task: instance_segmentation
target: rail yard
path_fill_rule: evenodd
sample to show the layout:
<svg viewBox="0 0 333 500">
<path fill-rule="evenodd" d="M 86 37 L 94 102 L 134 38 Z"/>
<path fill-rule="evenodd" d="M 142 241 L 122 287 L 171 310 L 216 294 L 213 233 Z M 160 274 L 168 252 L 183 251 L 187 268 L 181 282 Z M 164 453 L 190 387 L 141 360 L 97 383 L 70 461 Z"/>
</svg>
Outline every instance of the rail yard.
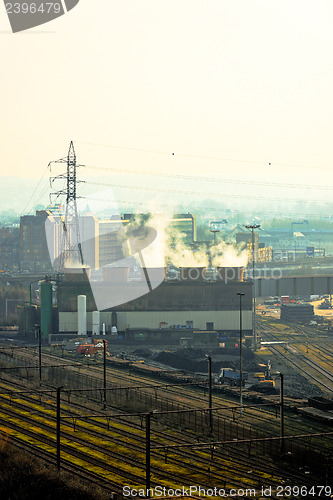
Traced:
<svg viewBox="0 0 333 500">
<path fill-rule="evenodd" d="M 212 393 L 212 404 L 209 408 L 207 379 L 181 374 L 160 369 L 111 357 L 106 368 L 107 385 L 103 386 L 103 363 L 54 353 L 48 348 L 43 349 L 41 381 L 38 376 L 38 353 L 36 347 L 3 346 L 0 351 L 1 374 L 0 389 L 0 420 L 3 435 L 8 435 L 11 441 L 65 470 L 104 488 L 107 496 L 111 492 L 121 493 L 127 484 L 133 489 L 144 488 L 147 484 L 147 440 L 149 440 L 150 487 L 162 486 L 172 488 L 193 484 L 208 489 L 214 486 L 223 488 L 226 492 L 252 490 L 258 499 L 262 488 L 272 488 L 276 492 L 281 485 L 302 485 L 310 489 L 314 485 L 331 485 L 333 430 L 326 422 L 316 422 L 301 416 L 297 409 L 305 405 L 305 401 L 286 397 L 284 403 L 284 439 L 281 439 L 281 407 L 278 395 L 260 396 L 247 391 L 241 417 L 236 389 L 225 388 L 225 393 L 218 388 Z M 279 336 L 279 329 L 266 335 Z M 147 417 L 150 431 L 147 437 Z M 326 355 L 323 350 L 323 364 Z M 295 332 L 295 340 L 300 335 Z"/>
<path fill-rule="evenodd" d="M 269 355 L 274 355 L 278 361 L 284 365 L 284 370 L 292 368 L 292 380 L 294 380 L 296 372 L 298 379 L 301 375 L 307 381 L 319 389 L 326 397 L 331 397 L 333 389 L 333 375 L 332 370 L 333 348 L 333 336 L 331 331 L 320 329 L 315 326 L 294 324 L 290 325 L 264 318 L 260 318 L 259 322 L 262 338 L 268 342 L 265 345 Z M 297 392 L 296 388 L 289 387 L 290 392 Z"/>
</svg>

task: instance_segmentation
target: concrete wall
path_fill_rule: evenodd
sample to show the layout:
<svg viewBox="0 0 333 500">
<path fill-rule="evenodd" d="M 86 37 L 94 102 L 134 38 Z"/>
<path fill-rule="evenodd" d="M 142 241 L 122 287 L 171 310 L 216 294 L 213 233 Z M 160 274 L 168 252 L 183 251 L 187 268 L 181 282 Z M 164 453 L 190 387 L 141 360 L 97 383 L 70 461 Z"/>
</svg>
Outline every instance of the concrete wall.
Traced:
<svg viewBox="0 0 333 500">
<path fill-rule="evenodd" d="M 263 297 L 287 295 L 292 295 L 306 296 L 318 294 L 320 295 L 325 294 L 333 294 L 333 276 L 315 276 L 311 277 L 303 276 L 297 277 L 284 277 L 280 279 L 273 279 L 265 278 L 256 280 L 256 297 Z"/>
<path fill-rule="evenodd" d="M 184 325 L 189 321 L 193 321 L 193 329 L 206 330 L 206 322 L 213 322 L 213 329 L 222 330 L 239 330 L 239 312 L 235 311 L 177 311 L 169 312 L 159 311 L 157 312 L 121 312 L 117 314 L 118 324 L 118 330 L 125 330 L 126 327 L 135 328 L 159 328 L 161 322 L 165 322 L 167 327 L 180 325 Z M 247 330 L 252 328 L 252 315 L 251 311 L 243 311 L 243 329 Z"/>
<path fill-rule="evenodd" d="M 252 301 L 252 287 L 251 282 L 231 282 L 226 284 L 223 282 L 197 283 L 189 281 L 189 282 L 162 283 L 159 287 L 143 295 L 141 284 L 133 282 L 128 284 L 131 290 L 131 295 L 138 288 L 137 298 L 133 300 L 124 299 L 124 303 L 111 309 L 117 312 L 156 311 L 218 311 L 239 311 L 239 301 L 238 292 L 245 293 L 242 302 L 243 310 L 250 310 Z M 66 312 L 74 312 L 77 308 L 77 295 L 83 294 L 87 296 L 87 311 L 92 311 L 97 309 L 88 281 L 84 283 L 63 282 L 58 288 L 58 303 L 59 311 Z M 100 283 L 100 293 L 106 296 L 115 293 L 126 296 L 122 287 L 116 284 L 110 290 L 110 283 Z"/>
<path fill-rule="evenodd" d="M 158 329 L 161 322 L 165 322 L 163 326 L 171 327 L 174 325 L 185 325 L 186 322 L 193 321 L 193 329 L 206 330 L 207 326 L 206 323 L 213 322 L 213 329 L 220 330 L 239 330 L 239 311 L 216 311 L 180 311 L 122 312 L 117 313 L 118 330 L 123 331 L 127 328 L 153 328 Z M 59 312 L 59 332 L 77 332 L 77 312 Z M 244 331 L 252 329 L 252 315 L 251 311 L 243 311 L 242 315 Z M 101 329 L 103 321 L 106 325 L 108 331 L 111 324 L 111 312 L 101 312 Z M 92 330 L 92 313 L 87 312 L 87 328 L 88 332 Z"/>
</svg>

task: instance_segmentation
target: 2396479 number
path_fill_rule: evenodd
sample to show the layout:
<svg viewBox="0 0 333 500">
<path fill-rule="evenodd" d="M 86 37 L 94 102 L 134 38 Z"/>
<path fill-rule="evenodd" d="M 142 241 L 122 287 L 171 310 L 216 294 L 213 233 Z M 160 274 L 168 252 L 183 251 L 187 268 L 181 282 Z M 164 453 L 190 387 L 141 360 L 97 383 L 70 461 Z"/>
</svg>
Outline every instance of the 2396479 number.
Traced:
<svg viewBox="0 0 333 500">
<path fill-rule="evenodd" d="M 47 14 L 51 13 L 58 14 L 61 12 L 62 8 L 60 3 L 56 2 L 29 3 L 25 2 L 21 3 L 16 2 L 16 3 L 5 3 L 7 14 L 28 14 L 47 13 Z"/>
<path fill-rule="evenodd" d="M 282 498 L 298 496 L 306 497 L 318 498 L 320 496 L 331 497 L 333 490 L 330 486 L 314 486 L 310 487 L 302 486 L 278 486 L 276 492 L 276 497 L 284 497 Z"/>
</svg>

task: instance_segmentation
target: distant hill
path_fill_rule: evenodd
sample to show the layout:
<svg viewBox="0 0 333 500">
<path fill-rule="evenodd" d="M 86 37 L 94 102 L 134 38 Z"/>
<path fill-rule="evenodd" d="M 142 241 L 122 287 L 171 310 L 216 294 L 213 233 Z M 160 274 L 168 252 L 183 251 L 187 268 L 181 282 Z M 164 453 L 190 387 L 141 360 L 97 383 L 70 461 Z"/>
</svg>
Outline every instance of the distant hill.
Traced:
<svg viewBox="0 0 333 500">
<path fill-rule="evenodd" d="M 254 218 L 264 220 L 274 219 L 283 221 L 287 217 L 297 221 L 299 217 L 312 219 L 316 218 L 323 220 L 323 216 L 329 216 L 326 205 L 321 206 L 310 202 L 301 205 L 295 201 L 279 204 L 278 200 L 274 201 L 274 196 L 271 201 L 264 192 L 262 201 L 259 196 L 250 199 L 248 188 L 245 194 L 233 185 L 223 186 L 207 186 L 190 180 L 180 181 L 176 178 L 171 180 L 157 177 L 150 179 L 145 176 L 136 176 L 117 174 L 106 176 L 80 176 L 79 180 L 84 181 L 78 185 L 77 192 L 79 197 L 78 204 L 79 210 L 83 212 L 88 204 L 92 212 L 101 217 L 106 217 L 114 213 L 144 212 L 173 213 L 191 212 L 197 216 L 198 221 L 228 219 L 229 224 L 247 222 Z M 0 177 L 0 216 L 5 212 L 14 210 L 18 216 L 25 214 L 34 213 L 35 207 L 39 205 L 47 206 L 50 202 L 49 196 L 52 191 L 48 173 L 42 179 L 7 176 Z M 53 191 L 65 189 L 65 180 L 55 182 Z M 230 194 L 225 196 L 217 194 L 220 190 L 225 191 L 229 190 Z M 273 222 L 270 226 L 275 227 Z"/>
<path fill-rule="evenodd" d="M 86 178 L 86 183 L 78 185 L 78 194 L 83 197 L 77 201 L 80 209 L 84 209 L 88 203 L 93 213 L 104 212 L 106 207 L 117 206 L 120 212 L 143 211 L 154 211 L 161 212 L 173 209 L 178 212 L 194 212 L 198 217 L 202 213 L 208 212 L 221 210 L 220 217 L 224 216 L 226 208 L 224 203 L 204 197 L 199 199 L 195 196 L 180 196 L 175 193 L 163 192 L 158 194 L 152 186 L 146 190 L 133 190 L 133 184 L 124 182 L 124 179 L 119 176 L 110 177 L 94 177 Z M 48 176 L 42 179 L 5 176 L 0 178 L 0 213 L 15 211 L 19 215 L 34 213 L 35 207 L 39 205 L 47 206 L 50 201 L 49 195 L 51 190 Z M 113 193 L 116 203 L 108 195 L 107 190 Z M 57 184 L 54 190 L 63 187 Z M 120 188 L 121 184 L 125 187 Z"/>
</svg>

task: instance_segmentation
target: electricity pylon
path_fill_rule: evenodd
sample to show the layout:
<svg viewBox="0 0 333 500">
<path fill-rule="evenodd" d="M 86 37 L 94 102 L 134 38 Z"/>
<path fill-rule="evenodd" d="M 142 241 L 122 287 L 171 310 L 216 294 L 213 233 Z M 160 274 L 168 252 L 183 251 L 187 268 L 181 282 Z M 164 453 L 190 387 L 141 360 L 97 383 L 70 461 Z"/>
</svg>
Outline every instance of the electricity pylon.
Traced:
<svg viewBox="0 0 333 500">
<path fill-rule="evenodd" d="M 71 141 L 67 157 L 50 163 L 67 163 L 67 170 L 66 174 L 61 174 L 50 179 L 51 188 L 55 180 L 66 179 L 66 188 L 51 194 L 57 198 L 62 195 L 66 195 L 66 199 L 65 216 L 61 218 L 62 224 L 62 232 L 60 251 L 59 256 L 54 265 L 58 272 L 64 272 L 65 268 L 82 267 L 84 265 L 80 238 L 80 234 L 77 207 L 77 183 L 83 181 L 77 181 L 76 174 L 76 168 L 83 165 L 77 165 L 76 160 L 76 156 L 73 142 Z"/>
</svg>

